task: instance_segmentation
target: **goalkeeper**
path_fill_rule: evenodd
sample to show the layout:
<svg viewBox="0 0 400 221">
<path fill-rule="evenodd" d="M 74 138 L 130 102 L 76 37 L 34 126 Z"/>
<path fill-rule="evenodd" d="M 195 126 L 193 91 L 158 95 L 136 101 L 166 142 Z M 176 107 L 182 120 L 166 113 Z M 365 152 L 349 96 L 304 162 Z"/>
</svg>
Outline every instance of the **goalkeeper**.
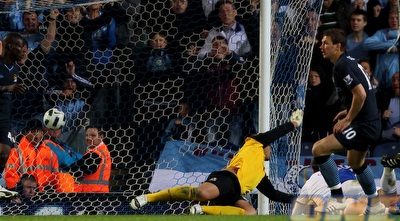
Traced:
<svg viewBox="0 0 400 221">
<path fill-rule="evenodd" d="M 301 125 L 303 115 L 302 110 L 295 110 L 290 117 L 291 121 L 279 126 L 267 132 L 257 134 L 247 138 L 245 143 L 231 161 L 228 166 L 220 171 L 215 171 L 210 174 L 205 182 L 197 187 L 187 186 L 179 186 L 153 193 L 138 196 L 133 199 L 130 204 L 133 209 L 137 210 L 148 203 L 160 201 L 183 200 L 192 200 L 206 202 L 212 200 L 218 201 L 224 206 L 201 206 L 197 204 L 188 209 L 190 214 L 253 215 L 258 213 L 251 204 L 242 197 L 256 188 L 270 199 L 279 202 L 290 203 L 293 196 L 276 190 L 266 176 L 264 166 L 264 160 L 270 160 L 271 152 L 271 148 L 270 144 L 279 138 L 294 130 Z"/>
</svg>

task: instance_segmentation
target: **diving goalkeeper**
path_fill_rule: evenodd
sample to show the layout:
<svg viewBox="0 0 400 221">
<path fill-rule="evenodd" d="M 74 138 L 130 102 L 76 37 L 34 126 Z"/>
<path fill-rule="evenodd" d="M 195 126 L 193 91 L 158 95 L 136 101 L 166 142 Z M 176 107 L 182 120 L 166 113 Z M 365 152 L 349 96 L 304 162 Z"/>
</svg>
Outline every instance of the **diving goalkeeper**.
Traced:
<svg viewBox="0 0 400 221">
<path fill-rule="evenodd" d="M 296 110 L 291 114 L 290 121 L 271 130 L 264 133 L 260 133 L 247 138 L 244 144 L 230 162 L 228 166 L 220 171 L 215 171 L 210 174 L 205 182 L 196 187 L 190 186 L 179 186 L 153 193 L 138 196 L 133 199 L 129 205 L 136 211 L 148 203 L 160 201 L 183 200 L 191 200 L 203 202 L 212 201 L 219 201 L 221 206 L 201 206 L 197 204 L 189 208 L 189 214 L 238 215 L 256 215 L 257 212 L 253 206 L 243 198 L 243 195 L 250 192 L 256 188 L 271 200 L 286 203 L 291 203 L 293 196 L 276 190 L 268 179 L 265 173 L 264 164 L 265 160 L 270 160 L 271 152 L 271 143 L 290 132 L 301 125 L 303 116 L 302 110 Z"/>
</svg>

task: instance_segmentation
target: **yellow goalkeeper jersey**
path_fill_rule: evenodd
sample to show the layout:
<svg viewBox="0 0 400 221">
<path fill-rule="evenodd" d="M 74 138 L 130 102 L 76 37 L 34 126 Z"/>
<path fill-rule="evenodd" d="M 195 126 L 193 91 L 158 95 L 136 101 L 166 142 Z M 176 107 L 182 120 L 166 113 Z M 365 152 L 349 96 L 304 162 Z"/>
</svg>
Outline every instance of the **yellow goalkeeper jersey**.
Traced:
<svg viewBox="0 0 400 221">
<path fill-rule="evenodd" d="M 251 191 L 256 188 L 256 187 L 265 175 L 264 163 L 265 157 L 263 146 L 264 145 L 252 138 L 247 138 L 245 143 L 240 149 L 230 162 L 227 168 L 233 168 L 237 171 L 237 175 L 239 182 L 241 186 L 241 193 L 244 194 Z"/>
</svg>

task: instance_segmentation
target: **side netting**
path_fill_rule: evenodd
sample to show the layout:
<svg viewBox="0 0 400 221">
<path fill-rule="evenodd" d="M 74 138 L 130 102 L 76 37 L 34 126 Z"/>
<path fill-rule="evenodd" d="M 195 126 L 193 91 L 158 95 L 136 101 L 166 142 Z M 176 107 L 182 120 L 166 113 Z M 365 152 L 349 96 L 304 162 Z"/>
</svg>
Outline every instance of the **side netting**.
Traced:
<svg viewBox="0 0 400 221">
<path fill-rule="evenodd" d="M 270 129 L 285 122 L 293 111 L 297 109 L 304 109 L 305 95 L 317 29 L 317 25 L 321 6 L 321 1 L 306 1 L 283 0 L 279 1 L 273 1 L 272 6 L 271 55 L 271 64 L 272 68 L 271 79 L 271 94 Z M 271 157 L 269 169 L 270 177 L 276 188 L 282 191 L 295 194 L 299 192 L 300 188 L 299 179 L 299 174 L 302 169 L 300 165 L 301 131 L 300 129 L 281 138 L 272 145 L 273 149 L 273 157 Z M 270 201 L 269 210 L 271 214 L 290 214 L 290 205 Z"/>
<path fill-rule="evenodd" d="M 237 151 L 248 135 L 258 132 L 258 120 L 260 63 L 259 56 L 260 14 L 258 1 L 235 1 L 236 19 L 243 26 L 251 49 L 245 53 L 225 53 L 230 42 L 219 41 L 208 57 L 204 58 L 198 55 L 207 40 L 206 33 L 222 25 L 214 4 L 206 4 L 201 1 L 189 1 L 185 11 L 172 7 L 171 0 L 151 0 L 145 1 L 125 0 L 121 1 L 76 1 L 58 5 L 61 14 L 57 19 L 57 34 L 49 53 L 29 48 L 28 60 L 22 66 L 18 81 L 27 85 L 29 89 L 22 96 L 13 96 L 13 135 L 18 146 L 24 128 L 32 118 L 41 119 L 47 108 L 56 107 L 64 111 L 68 119 L 60 140 L 82 155 L 87 151 L 85 141 L 85 126 L 90 124 L 99 126 L 105 133 L 104 143 L 108 146 L 112 159 L 112 167 L 109 185 L 111 193 L 63 193 L 49 187 L 49 191 L 39 192 L 33 198 L 24 200 L 22 204 L 10 203 L 8 199 L 0 199 L 0 213 L 7 215 L 28 214 L 32 215 L 63 214 L 184 214 L 193 202 L 170 202 L 149 204 L 139 211 L 130 210 L 129 202 L 135 196 L 179 185 L 197 185 L 205 180 L 210 172 L 223 168 Z M 313 46 L 314 32 L 317 24 L 306 23 L 309 11 L 319 13 L 320 5 L 310 6 L 297 0 L 273 1 L 271 32 L 261 34 L 271 34 L 271 93 L 270 128 L 274 127 L 288 117 L 295 108 L 303 108 L 305 90 Z M 294 193 L 298 192 L 298 172 L 296 168 L 300 153 L 300 130 L 274 142 L 269 176 L 277 188 L 285 192 Z M 8 9 L 0 14 L 2 37 L 9 32 L 20 32 L 22 11 L 27 9 L 10 5 Z M 75 66 L 74 74 L 78 89 L 73 96 L 63 96 L 62 90 L 71 60 Z M 55 5 L 40 6 L 38 39 L 43 39 L 49 28 L 49 9 Z M 101 3 L 102 19 L 92 23 L 86 19 L 91 5 Z M 288 214 L 290 208 L 272 202 L 270 212 L 278 214 Z M 258 203 L 256 190 L 248 196 L 256 209 Z M 154 46 L 155 42 L 164 38 L 167 46 Z M 240 47 L 245 39 L 243 35 L 234 45 Z M 35 39 L 36 46 L 41 45 L 42 41 Z M 76 75 L 84 79 L 77 80 Z"/>
</svg>

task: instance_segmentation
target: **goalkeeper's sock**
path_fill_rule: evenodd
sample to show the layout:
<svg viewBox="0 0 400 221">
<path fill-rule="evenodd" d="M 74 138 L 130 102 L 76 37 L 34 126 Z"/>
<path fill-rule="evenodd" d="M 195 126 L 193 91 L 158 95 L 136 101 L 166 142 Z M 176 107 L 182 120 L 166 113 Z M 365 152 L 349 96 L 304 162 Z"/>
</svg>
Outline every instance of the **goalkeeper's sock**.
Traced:
<svg viewBox="0 0 400 221">
<path fill-rule="evenodd" d="M 201 206 L 202 210 L 204 214 L 213 215 L 245 215 L 245 210 L 241 208 L 232 206 Z"/>
<path fill-rule="evenodd" d="M 167 190 L 163 190 L 155 193 L 147 194 L 146 196 L 148 200 L 148 202 L 167 201 L 174 200 L 196 200 L 196 195 L 195 193 L 196 189 L 195 187 L 187 186 L 177 186 L 179 187 L 174 187 Z"/>
</svg>

